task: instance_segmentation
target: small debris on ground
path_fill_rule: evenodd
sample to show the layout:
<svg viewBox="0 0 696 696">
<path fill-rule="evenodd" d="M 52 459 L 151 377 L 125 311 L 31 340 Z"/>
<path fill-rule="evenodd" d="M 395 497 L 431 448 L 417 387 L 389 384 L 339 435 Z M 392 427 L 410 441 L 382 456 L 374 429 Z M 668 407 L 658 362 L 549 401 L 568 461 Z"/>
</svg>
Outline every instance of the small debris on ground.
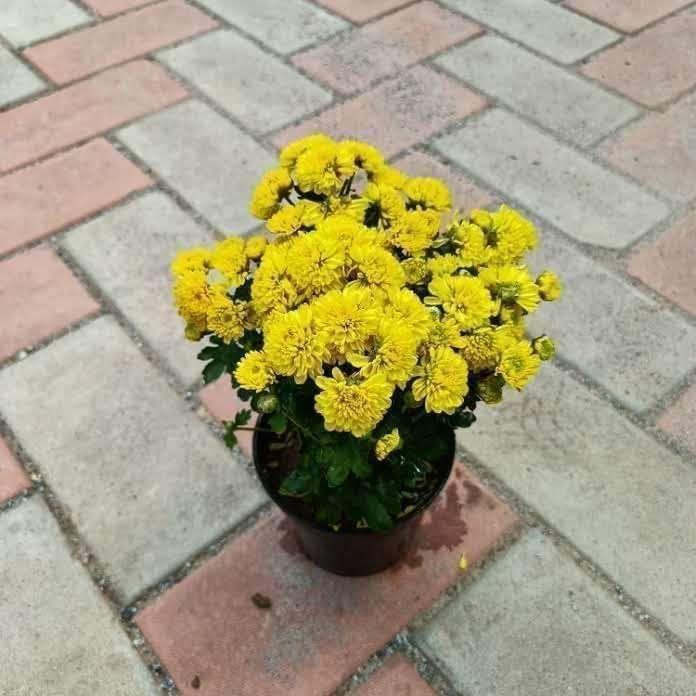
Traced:
<svg viewBox="0 0 696 696">
<path fill-rule="evenodd" d="M 199 689 L 201 685 L 201 681 L 199 676 L 195 675 L 192 680 L 190 684 L 192 689 Z"/>
<path fill-rule="evenodd" d="M 260 593 L 255 593 L 251 598 L 252 601 L 257 608 L 266 610 L 272 608 L 272 602 L 270 598 Z"/>
</svg>

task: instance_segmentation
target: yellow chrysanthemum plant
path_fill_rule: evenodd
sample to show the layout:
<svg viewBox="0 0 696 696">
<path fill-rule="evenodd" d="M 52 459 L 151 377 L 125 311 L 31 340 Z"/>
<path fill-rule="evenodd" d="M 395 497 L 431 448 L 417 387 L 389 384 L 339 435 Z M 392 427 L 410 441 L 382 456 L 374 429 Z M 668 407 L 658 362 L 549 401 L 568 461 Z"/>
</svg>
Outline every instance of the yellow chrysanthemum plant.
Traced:
<svg viewBox="0 0 696 696">
<path fill-rule="evenodd" d="M 227 425 L 226 442 L 233 447 L 238 429 L 248 429 L 252 409 L 264 415 L 257 429 L 275 441 L 270 450 L 292 448 L 291 464 L 278 467 L 284 474 L 277 493 L 295 500 L 313 521 L 334 529 L 389 529 L 438 483 L 438 464 L 454 429 L 471 426 L 478 403 L 500 403 L 506 387 L 522 391 L 555 349 L 550 337 L 527 335 L 525 317 L 561 295 L 560 279 L 548 269 L 535 277 L 524 263 L 524 256 L 538 245 L 534 224 L 505 204 L 495 211 L 473 210 L 465 214 L 454 211 L 448 185 L 433 177 L 408 177 L 388 164 L 376 148 L 358 141 L 337 141 L 318 133 L 289 144 L 280 153 L 278 167 L 264 174 L 253 193 L 249 211 L 264 222 L 269 233 L 244 240 L 234 235 L 210 248 L 182 250 L 172 262 L 175 303 L 190 341 L 208 340 L 198 357 L 207 362 L 202 374 L 206 383 L 227 374 L 239 397 L 251 405 Z"/>
</svg>

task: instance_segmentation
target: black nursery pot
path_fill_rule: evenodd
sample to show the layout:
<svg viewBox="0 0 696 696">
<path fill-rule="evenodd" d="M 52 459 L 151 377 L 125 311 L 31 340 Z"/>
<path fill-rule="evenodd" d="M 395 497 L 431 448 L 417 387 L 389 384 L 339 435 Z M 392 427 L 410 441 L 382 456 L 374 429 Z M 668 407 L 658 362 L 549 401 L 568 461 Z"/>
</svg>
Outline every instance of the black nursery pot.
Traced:
<svg viewBox="0 0 696 696">
<path fill-rule="evenodd" d="M 437 464 L 437 469 L 441 472 L 442 478 L 429 494 L 421 499 L 412 511 L 401 518 L 390 531 L 382 532 L 369 529 L 345 530 L 335 531 L 329 527 L 299 516 L 292 508 L 292 499 L 281 495 L 268 484 L 268 471 L 260 460 L 261 444 L 264 434 L 256 430 L 253 437 L 253 459 L 256 470 L 264 488 L 273 501 L 281 508 L 291 522 L 302 550 L 306 556 L 321 568 L 335 574 L 347 576 L 364 576 L 380 572 L 402 559 L 410 549 L 424 512 L 436 499 L 447 482 L 454 464 L 455 442 L 454 432 L 450 432 L 447 453 Z"/>
</svg>

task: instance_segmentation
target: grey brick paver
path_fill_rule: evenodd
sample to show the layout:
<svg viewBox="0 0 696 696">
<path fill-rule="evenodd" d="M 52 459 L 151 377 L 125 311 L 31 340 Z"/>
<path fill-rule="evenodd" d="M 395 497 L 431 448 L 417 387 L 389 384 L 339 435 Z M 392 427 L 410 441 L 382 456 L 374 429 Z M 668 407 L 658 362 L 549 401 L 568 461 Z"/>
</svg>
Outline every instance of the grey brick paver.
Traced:
<svg viewBox="0 0 696 696">
<path fill-rule="evenodd" d="M 511 108 L 581 146 L 588 146 L 640 113 L 639 109 L 626 100 L 611 94 L 599 87 L 499 37 L 489 35 L 449 51 L 435 61 L 458 78 L 506 104 Z"/>
<path fill-rule="evenodd" d="M 103 563 L 117 590 L 128 600 L 182 563 L 187 557 L 252 512 L 263 500 L 260 490 L 237 457 L 214 436 L 148 362 L 111 318 L 102 318 L 62 338 L 40 352 L 0 372 L 1 411 L 69 511 L 76 526 Z"/>
<path fill-rule="evenodd" d="M 196 101 L 189 101 L 142 120 L 118 132 L 118 138 L 149 165 L 215 226 L 229 234 L 250 231 L 259 223 L 248 212 L 248 202 L 259 177 L 275 164 L 275 159 L 254 140 L 236 126 L 204 104 Z"/>
<path fill-rule="evenodd" d="M 501 478 L 650 611 L 687 640 L 696 641 L 696 555 L 694 549 L 696 470 L 658 443 L 588 389 L 549 364 L 521 395 L 509 394 L 506 403 L 480 411 L 475 428 L 458 433 L 458 442 Z"/>
<path fill-rule="evenodd" d="M 76 228 L 68 234 L 63 244 L 84 269 L 155 350 L 163 356 L 185 385 L 198 378 L 203 364 L 195 358 L 200 349 L 200 345 L 182 339 L 183 322 L 174 309 L 171 297 L 171 280 L 169 265 L 176 252 L 183 248 L 211 244 L 214 240 L 213 236 L 197 224 L 163 193 L 154 192 Z"/>
<path fill-rule="evenodd" d="M 69 0 L 1 0 L 0 5 L 0 34 L 15 46 L 20 46 L 40 40 L 86 23 L 90 19 L 89 15 Z"/>
<path fill-rule="evenodd" d="M 44 88 L 45 83 L 8 50 L 0 46 L 0 107 L 19 99 L 26 97 L 39 91 Z"/>
<path fill-rule="evenodd" d="M 543 0 L 443 0 L 444 4 L 469 16 L 562 63 L 572 63 L 620 38 L 618 34 L 577 14 Z"/>
<path fill-rule="evenodd" d="M 307 0 L 232 0 L 200 0 L 201 4 L 279 53 L 287 54 L 326 38 L 351 25 L 347 22 L 332 15 Z"/>
<path fill-rule="evenodd" d="M 8 696 L 155 696 L 159 693 L 145 667 L 136 654 L 118 621 L 108 608 L 83 567 L 73 558 L 53 517 L 39 497 L 35 497 L 18 507 L 0 514 L 0 652 L 1 659 L 0 693 Z"/>
<path fill-rule="evenodd" d="M 610 271 L 606 270 L 556 235 L 542 232 L 540 248 L 529 260 L 531 269 L 552 268 L 562 276 L 566 291 L 561 302 L 544 305 L 538 313 L 530 317 L 528 324 L 533 334 L 547 333 L 555 338 L 560 354 L 611 392 L 614 397 L 636 411 L 648 409 L 664 394 L 678 384 L 696 364 L 696 330 L 677 315 L 665 310 L 653 300 Z"/>
<path fill-rule="evenodd" d="M 696 689 L 696 677 L 615 603 L 568 558 L 564 556 L 539 531 L 531 531 L 438 615 L 418 636 L 418 640 L 433 659 L 442 664 L 456 687 L 467 696 L 626 696 L 690 696 Z"/>
<path fill-rule="evenodd" d="M 665 204 L 633 183 L 603 168 L 572 148 L 562 144 L 516 117 L 500 109 L 493 109 L 458 130 L 435 141 L 435 147 L 446 156 L 502 191 L 503 195 L 513 196 L 528 208 L 580 241 L 612 248 L 621 248 L 639 238 L 668 215 L 669 209 Z"/>
<path fill-rule="evenodd" d="M 328 104 L 332 98 L 331 94 L 250 41 L 232 31 L 219 31 L 160 53 L 160 58 L 171 68 L 190 81 L 251 130 L 263 132 L 276 129 L 308 113 Z"/>
</svg>

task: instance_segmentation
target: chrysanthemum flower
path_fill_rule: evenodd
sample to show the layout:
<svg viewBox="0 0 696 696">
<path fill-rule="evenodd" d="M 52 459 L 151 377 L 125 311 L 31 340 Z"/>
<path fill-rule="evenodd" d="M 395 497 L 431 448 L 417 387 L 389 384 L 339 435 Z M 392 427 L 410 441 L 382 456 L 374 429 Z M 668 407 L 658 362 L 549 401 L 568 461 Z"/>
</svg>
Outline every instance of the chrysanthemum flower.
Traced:
<svg viewBox="0 0 696 696">
<path fill-rule="evenodd" d="M 381 185 L 385 185 L 397 190 L 402 190 L 408 179 L 408 178 L 404 173 L 397 169 L 388 165 L 384 165 L 383 167 L 379 168 L 375 174 L 368 178 L 376 184 Z"/>
<path fill-rule="evenodd" d="M 506 349 L 502 354 L 500 363 L 496 372 L 502 376 L 507 384 L 518 390 L 523 389 L 526 385 L 536 374 L 540 365 L 540 358 L 537 354 L 533 352 L 531 342 L 524 340 L 517 343 Z"/>
<path fill-rule="evenodd" d="M 386 293 L 389 289 L 402 287 L 405 282 L 405 274 L 396 258 L 389 252 L 375 244 L 363 243 L 354 243 L 350 249 L 349 254 L 352 265 L 350 276 L 359 285 Z"/>
<path fill-rule="evenodd" d="M 440 215 L 434 210 L 415 210 L 406 212 L 388 229 L 388 237 L 391 244 L 401 249 L 409 255 L 416 256 L 422 255 L 432 244 L 434 238 L 437 234 L 440 222 Z"/>
<path fill-rule="evenodd" d="M 493 266 L 480 269 L 478 277 L 489 290 L 493 298 L 498 298 L 507 306 L 516 305 L 528 313 L 535 311 L 540 301 L 539 288 L 533 281 L 525 267 L 521 267 L 509 265 Z"/>
<path fill-rule="evenodd" d="M 426 278 L 428 274 L 428 270 L 426 260 L 423 258 L 408 258 L 401 262 L 401 266 L 404 271 L 407 285 L 417 285 L 422 283 Z"/>
<path fill-rule="evenodd" d="M 455 243 L 459 248 L 459 256 L 461 257 L 463 267 L 469 267 L 478 266 L 486 262 L 487 256 L 485 237 L 482 229 L 477 225 L 464 221 L 452 225 L 449 231 Z"/>
<path fill-rule="evenodd" d="M 389 290 L 383 308 L 384 316 L 397 320 L 402 324 L 409 327 L 409 329 L 418 340 L 422 340 L 429 332 L 432 321 L 431 315 L 418 296 L 412 291 L 406 288 Z"/>
<path fill-rule="evenodd" d="M 424 401 L 426 412 L 445 413 L 452 414 L 461 404 L 468 391 L 468 368 L 464 359 L 450 348 L 444 347 L 430 349 L 421 364 L 413 371 L 417 377 L 412 384 L 412 392 L 417 401 Z"/>
<path fill-rule="evenodd" d="M 302 231 L 307 231 L 313 229 L 322 220 L 322 215 L 321 206 L 314 202 L 302 200 L 292 205 L 288 205 L 281 208 L 267 221 L 267 228 L 273 233 L 280 236 L 290 236 Z"/>
<path fill-rule="evenodd" d="M 560 298 L 562 291 L 561 281 L 556 274 L 550 271 L 545 271 L 537 278 L 536 283 L 539 288 L 539 292 L 543 300 L 548 301 L 554 301 Z"/>
<path fill-rule="evenodd" d="M 273 383 L 275 378 L 273 372 L 264 355 L 261 351 L 250 351 L 240 360 L 234 373 L 235 378 L 242 388 L 254 391 L 261 391 Z"/>
<path fill-rule="evenodd" d="M 445 312 L 456 319 L 461 329 L 475 329 L 487 323 L 494 310 L 494 304 L 489 293 L 479 278 L 463 276 L 439 276 L 432 280 L 428 287 L 433 297 L 427 300 L 435 304 L 440 304 Z"/>
<path fill-rule="evenodd" d="M 425 345 L 429 348 L 443 347 L 460 348 L 463 344 L 463 337 L 458 322 L 452 317 L 447 315 L 442 318 L 432 318 L 428 333 L 425 340 Z"/>
<path fill-rule="evenodd" d="M 362 206 L 363 217 L 359 217 L 359 221 L 364 223 L 370 227 L 387 228 L 395 224 L 406 211 L 404 200 L 398 190 L 388 185 L 371 182 L 366 185 L 360 198 L 356 199 L 357 210 Z"/>
<path fill-rule="evenodd" d="M 502 204 L 498 211 L 487 215 L 491 218 L 490 224 L 485 230 L 488 249 L 488 263 L 498 265 L 514 263 L 519 261 L 525 253 L 535 248 L 537 244 L 537 237 L 535 228 L 532 222 L 525 218 L 518 212 Z"/>
<path fill-rule="evenodd" d="M 187 322 L 205 326 L 208 308 L 210 303 L 210 290 L 207 278 L 207 271 L 189 271 L 179 275 L 173 287 L 173 296 L 175 305 L 179 313 Z"/>
<path fill-rule="evenodd" d="M 279 153 L 279 162 L 281 166 L 290 169 L 294 168 L 297 158 L 308 149 L 317 146 L 330 145 L 335 143 L 329 136 L 322 134 L 312 134 L 286 145 Z"/>
<path fill-rule="evenodd" d="M 400 446 L 401 442 L 401 438 L 398 429 L 394 428 L 391 432 L 386 434 L 377 440 L 375 444 L 375 455 L 378 461 L 382 461 Z"/>
<path fill-rule="evenodd" d="M 500 357 L 500 351 L 495 339 L 495 334 L 492 328 L 486 327 L 474 331 L 473 333 L 461 336 L 460 353 L 463 356 L 472 372 L 478 372 L 495 367 Z"/>
<path fill-rule="evenodd" d="M 298 292 L 289 276 L 285 249 L 276 245 L 268 247 L 255 273 L 251 291 L 252 307 L 258 316 L 264 317 L 274 311 L 284 311 L 295 306 L 299 300 Z"/>
<path fill-rule="evenodd" d="M 223 289 L 217 288 L 212 295 L 207 311 L 207 328 L 228 344 L 241 337 L 244 332 L 244 324 L 247 312 L 246 303 L 236 302 L 229 298 Z"/>
<path fill-rule="evenodd" d="M 209 249 L 197 247 L 178 252 L 171 264 L 171 271 L 173 276 L 177 277 L 185 273 L 192 271 L 196 271 L 203 272 L 210 268 L 211 257 L 211 253 Z"/>
<path fill-rule="evenodd" d="M 381 374 L 372 375 L 366 379 L 346 378 L 339 368 L 334 368 L 331 377 L 316 377 L 315 382 L 321 391 L 315 398 L 316 411 L 324 417 L 326 429 L 330 431 L 350 432 L 356 437 L 362 437 L 368 434 L 382 418 L 390 405 L 393 388 Z"/>
<path fill-rule="evenodd" d="M 408 180 L 402 189 L 409 200 L 410 205 L 425 209 L 431 209 L 440 212 L 445 212 L 451 208 L 451 193 L 445 184 L 441 181 L 435 178 L 425 177 L 415 177 Z"/>
<path fill-rule="evenodd" d="M 288 172 L 283 168 L 280 167 L 269 171 L 264 175 L 253 192 L 249 210 L 252 215 L 260 219 L 269 219 L 279 208 L 281 200 L 289 193 L 292 188 L 293 183 Z"/>
<path fill-rule="evenodd" d="M 246 240 L 244 248 L 245 254 L 249 260 L 257 260 L 261 258 L 267 246 L 267 239 L 261 235 L 254 235 Z"/>
<path fill-rule="evenodd" d="M 313 146 L 305 150 L 297 159 L 293 172 L 295 178 L 300 189 L 305 192 L 312 191 L 319 194 L 328 195 L 335 194 L 341 189 L 344 179 L 354 174 L 356 169 L 354 165 L 349 166 L 344 162 L 338 162 L 338 147 L 334 144 L 322 144 Z"/>
<path fill-rule="evenodd" d="M 427 262 L 427 269 L 434 278 L 440 276 L 450 276 L 458 270 L 464 267 L 464 263 L 461 257 L 455 254 L 441 254 L 428 259 Z"/>
<path fill-rule="evenodd" d="M 231 237 L 216 244 L 213 250 L 211 258 L 211 266 L 222 274 L 231 285 L 238 286 L 243 284 L 247 276 L 247 272 L 248 258 L 245 252 L 245 243 L 242 239 Z"/>
<path fill-rule="evenodd" d="M 355 141 L 348 140 L 338 143 L 337 159 L 340 167 L 345 171 L 349 171 L 352 169 L 361 168 L 371 177 L 384 167 L 384 158 L 378 149 L 366 143 Z"/>
</svg>

